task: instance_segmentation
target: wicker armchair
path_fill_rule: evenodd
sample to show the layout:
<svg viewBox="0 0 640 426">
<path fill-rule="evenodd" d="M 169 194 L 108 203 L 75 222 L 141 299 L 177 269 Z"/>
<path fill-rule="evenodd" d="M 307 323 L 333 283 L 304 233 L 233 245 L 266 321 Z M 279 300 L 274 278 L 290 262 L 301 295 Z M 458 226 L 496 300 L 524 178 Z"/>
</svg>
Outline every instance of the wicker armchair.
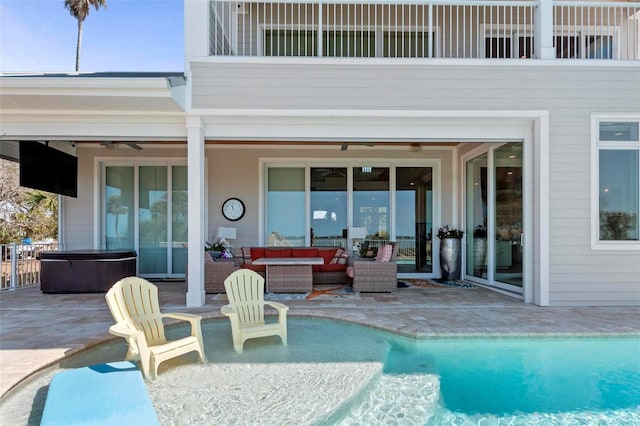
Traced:
<svg viewBox="0 0 640 426">
<path fill-rule="evenodd" d="M 353 290 L 356 292 L 394 292 L 397 288 L 397 266 L 395 262 L 399 248 L 397 242 L 388 243 L 393 246 L 391 258 L 389 262 L 381 262 L 371 259 L 355 258 L 351 266 L 353 274 L 352 280 Z"/>
</svg>

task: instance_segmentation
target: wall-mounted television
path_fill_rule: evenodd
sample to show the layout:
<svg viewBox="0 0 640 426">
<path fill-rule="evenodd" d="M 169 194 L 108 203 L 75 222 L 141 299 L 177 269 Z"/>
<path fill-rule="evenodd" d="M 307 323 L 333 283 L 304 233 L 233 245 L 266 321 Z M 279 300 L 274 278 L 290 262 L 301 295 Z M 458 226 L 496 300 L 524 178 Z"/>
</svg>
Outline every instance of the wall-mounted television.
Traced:
<svg viewBox="0 0 640 426">
<path fill-rule="evenodd" d="M 76 157 L 37 141 L 19 141 L 20 186 L 26 187 L 77 198 L 77 184 L 78 162 Z"/>
</svg>

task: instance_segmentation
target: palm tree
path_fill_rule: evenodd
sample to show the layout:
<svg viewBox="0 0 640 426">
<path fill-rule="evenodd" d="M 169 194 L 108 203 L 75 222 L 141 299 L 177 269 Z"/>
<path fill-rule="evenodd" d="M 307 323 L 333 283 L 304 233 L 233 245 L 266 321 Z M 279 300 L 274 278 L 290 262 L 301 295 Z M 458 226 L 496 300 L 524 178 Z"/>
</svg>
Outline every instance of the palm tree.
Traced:
<svg viewBox="0 0 640 426">
<path fill-rule="evenodd" d="M 64 2 L 65 8 L 69 10 L 72 16 L 76 18 L 78 22 L 78 31 L 76 51 L 76 59 L 75 70 L 79 72 L 79 61 L 83 27 L 83 22 L 88 15 L 92 5 L 97 10 L 101 7 L 107 8 L 106 0 L 65 0 Z"/>
</svg>

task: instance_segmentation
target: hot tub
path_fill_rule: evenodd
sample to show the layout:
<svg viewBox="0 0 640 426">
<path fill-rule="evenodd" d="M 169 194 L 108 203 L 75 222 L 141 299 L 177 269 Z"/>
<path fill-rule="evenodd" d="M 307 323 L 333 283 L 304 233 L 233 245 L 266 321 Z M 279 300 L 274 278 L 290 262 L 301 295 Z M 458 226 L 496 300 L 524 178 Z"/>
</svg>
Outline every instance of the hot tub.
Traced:
<svg viewBox="0 0 640 426">
<path fill-rule="evenodd" d="M 38 256 L 41 268 L 40 273 L 41 289 L 42 293 L 64 293 L 107 292 L 114 283 L 123 278 L 136 275 L 136 252 L 119 250 L 74 250 L 72 251 L 62 251 L 40 252 Z"/>
</svg>

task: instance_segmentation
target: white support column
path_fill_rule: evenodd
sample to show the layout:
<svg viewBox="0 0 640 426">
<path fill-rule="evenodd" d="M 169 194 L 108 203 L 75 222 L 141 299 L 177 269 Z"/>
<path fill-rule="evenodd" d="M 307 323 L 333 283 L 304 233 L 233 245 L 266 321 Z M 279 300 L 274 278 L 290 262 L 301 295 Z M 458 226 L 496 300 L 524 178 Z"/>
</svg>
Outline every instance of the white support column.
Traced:
<svg viewBox="0 0 640 426">
<path fill-rule="evenodd" d="M 535 10 L 535 23 L 534 46 L 535 56 L 539 59 L 555 59 L 555 49 L 553 45 L 553 0 L 538 0 L 538 6 Z"/>
<path fill-rule="evenodd" d="M 184 0 L 184 25 L 188 30 L 184 32 L 184 38 L 185 59 L 188 63 L 194 57 L 204 57 L 209 56 L 209 4 L 209 0 Z"/>
<path fill-rule="evenodd" d="M 535 200 L 534 213 L 536 220 L 535 225 L 538 238 L 535 242 L 535 270 L 537 275 L 534 280 L 536 288 L 534 292 L 534 303 L 540 306 L 550 306 L 549 259 L 550 259 L 549 234 L 549 117 L 546 113 L 539 116 L 535 123 L 535 149 L 534 156 L 536 164 L 533 174 L 536 178 Z"/>
<path fill-rule="evenodd" d="M 188 163 L 188 284 L 185 304 L 189 307 L 199 307 L 205 305 L 204 268 L 203 252 L 205 244 L 205 163 L 204 140 L 204 131 L 201 117 L 187 117 L 188 147 L 187 159 Z"/>
</svg>

